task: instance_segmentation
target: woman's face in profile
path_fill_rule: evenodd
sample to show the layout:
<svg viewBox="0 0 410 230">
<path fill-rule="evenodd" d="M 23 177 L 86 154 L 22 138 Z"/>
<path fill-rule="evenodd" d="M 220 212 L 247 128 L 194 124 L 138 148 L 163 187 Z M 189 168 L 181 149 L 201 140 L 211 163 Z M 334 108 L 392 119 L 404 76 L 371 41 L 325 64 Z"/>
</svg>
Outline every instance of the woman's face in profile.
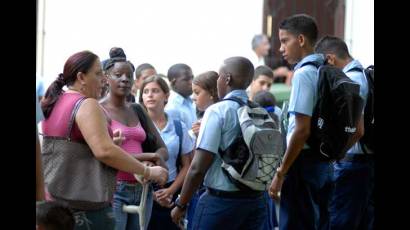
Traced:
<svg viewBox="0 0 410 230">
<path fill-rule="evenodd" d="M 97 99 L 100 97 L 102 90 L 103 87 L 106 82 L 106 78 L 103 73 L 101 66 L 100 60 L 96 59 L 93 65 L 89 71 L 85 74 L 84 81 L 84 89 L 85 87 L 84 94 L 88 97 L 89 97 Z"/>
</svg>

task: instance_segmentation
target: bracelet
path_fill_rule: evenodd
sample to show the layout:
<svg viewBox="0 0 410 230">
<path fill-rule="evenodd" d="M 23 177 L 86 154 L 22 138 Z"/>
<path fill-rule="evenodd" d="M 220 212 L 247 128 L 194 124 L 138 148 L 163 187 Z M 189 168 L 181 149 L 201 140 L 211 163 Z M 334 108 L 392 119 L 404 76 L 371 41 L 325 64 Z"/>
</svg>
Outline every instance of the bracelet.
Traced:
<svg viewBox="0 0 410 230">
<path fill-rule="evenodd" d="M 143 175 L 144 179 L 149 179 L 150 175 L 150 171 L 149 166 L 144 166 L 144 170 Z M 148 175 L 147 177 L 147 173 L 148 171 Z"/>
</svg>

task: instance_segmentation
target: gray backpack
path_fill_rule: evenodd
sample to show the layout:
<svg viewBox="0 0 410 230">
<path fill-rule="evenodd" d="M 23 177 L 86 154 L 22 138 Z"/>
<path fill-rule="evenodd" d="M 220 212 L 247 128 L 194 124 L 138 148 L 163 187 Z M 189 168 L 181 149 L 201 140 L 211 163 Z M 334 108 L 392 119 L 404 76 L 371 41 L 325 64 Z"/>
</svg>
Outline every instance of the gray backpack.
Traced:
<svg viewBox="0 0 410 230">
<path fill-rule="evenodd" d="M 276 169 L 280 164 L 283 147 L 282 136 L 279 125 L 272 119 L 266 110 L 255 103 L 250 101 L 244 103 L 240 98 L 232 97 L 223 100 L 231 100 L 241 104 L 237 112 L 241 129 L 241 133 L 225 151 L 219 150 L 223 163 L 222 166 L 223 171 L 234 184 L 241 190 L 247 190 L 266 191 L 269 187 Z"/>
</svg>

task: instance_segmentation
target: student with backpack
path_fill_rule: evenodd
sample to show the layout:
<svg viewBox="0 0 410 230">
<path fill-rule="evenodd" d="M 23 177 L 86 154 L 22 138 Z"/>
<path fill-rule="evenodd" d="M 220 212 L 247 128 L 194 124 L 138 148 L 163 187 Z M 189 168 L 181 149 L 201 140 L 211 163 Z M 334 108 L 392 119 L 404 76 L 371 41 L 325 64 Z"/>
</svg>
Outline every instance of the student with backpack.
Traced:
<svg viewBox="0 0 410 230">
<path fill-rule="evenodd" d="M 366 153 L 358 141 L 347 152 L 346 156 L 339 161 L 333 162 L 334 172 L 333 180 L 335 185 L 330 204 L 330 229 L 373 229 L 371 225 L 373 217 L 369 219 L 368 212 L 372 209 L 370 201 L 374 185 L 374 167 L 373 154 Z M 363 71 L 364 69 L 359 61 L 353 59 L 349 53 L 346 43 L 342 39 L 332 36 L 326 36 L 318 41 L 315 48 L 315 52 L 325 55 L 327 63 L 343 70 L 350 79 L 360 84 L 360 95 L 365 103 L 368 97 L 369 87 L 366 77 Z M 363 110 L 359 125 L 360 131 L 364 130 L 364 121 L 365 107 Z"/>
<path fill-rule="evenodd" d="M 280 125 L 280 118 L 277 113 L 276 108 L 278 108 L 276 105 L 276 99 L 274 95 L 268 91 L 264 90 L 263 90 L 256 93 L 253 98 L 253 101 L 257 103 L 265 109 L 269 114 L 274 121 L 279 125 Z M 278 224 L 276 212 L 276 206 L 273 200 L 269 198 L 268 192 L 266 192 L 265 195 L 267 197 L 268 203 L 268 217 L 266 220 L 264 224 L 264 230 L 272 230 L 277 227 L 278 227 Z M 282 135 L 283 142 L 285 142 L 286 137 L 281 131 Z"/>
<path fill-rule="evenodd" d="M 312 53 L 319 32 L 314 18 L 305 14 L 298 14 L 288 17 L 279 24 L 279 38 L 281 45 L 279 50 L 282 54 L 283 58 L 291 64 L 296 64 L 292 81 L 292 87 L 288 110 L 289 114 L 289 123 L 287 137 L 287 148 L 281 166 L 277 169 L 270 188 L 270 196 L 275 199 L 279 199 L 279 194 L 281 190 L 280 200 L 279 229 L 321 229 L 329 224 L 329 214 L 327 209 L 330 197 L 332 168 L 329 162 L 320 158 L 320 154 L 310 149 L 305 143 L 310 134 L 312 113 L 317 100 L 318 72 L 316 67 L 312 65 L 302 65 L 308 62 L 314 62 L 321 65 L 325 62 L 322 55 Z"/>
<path fill-rule="evenodd" d="M 175 200 L 179 194 L 184 179 L 186 175 L 191 161 L 190 155 L 194 147 L 194 144 L 188 133 L 187 128 L 184 123 L 179 120 L 175 120 L 164 111 L 165 106 L 169 96 L 170 90 L 165 80 L 159 75 L 154 75 L 145 79 L 142 83 L 139 101 L 147 110 L 156 127 L 167 147 L 169 157 L 166 162 L 169 170 L 169 178 L 167 182 L 163 187 L 157 188 L 154 194 L 154 203 L 151 218 L 148 227 L 149 230 L 172 229 L 178 230 L 178 226 L 173 223 L 170 215 L 171 209 Z"/>
<path fill-rule="evenodd" d="M 245 89 L 250 85 L 254 72 L 254 67 L 248 59 L 241 57 L 232 57 L 225 60 L 219 72 L 219 77 L 217 81 L 218 97 L 223 100 L 208 107 L 205 112 L 202 122 L 199 133 L 195 155 L 183 185 L 180 197 L 175 201 L 176 207 L 170 212 L 174 222 L 180 224 L 186 211 L 187 205 L 194 193 L 203 181 L 207 190 L 199 199 L 193 222 L 193 229 L 261 229 L 267 215 L 266 201 L 262 191 L 240 189 L 221 166 L 223 161 L 221 152 L 225 152 L 229 149 L 234 148 L 231 153 L 235 153 L 234 141 L 241 137 L 241 130 L 237 110 L 242 107 L 238 102 L 229 99 L 237 98 L 244 104 L 248 99 Z"/>
</svg>

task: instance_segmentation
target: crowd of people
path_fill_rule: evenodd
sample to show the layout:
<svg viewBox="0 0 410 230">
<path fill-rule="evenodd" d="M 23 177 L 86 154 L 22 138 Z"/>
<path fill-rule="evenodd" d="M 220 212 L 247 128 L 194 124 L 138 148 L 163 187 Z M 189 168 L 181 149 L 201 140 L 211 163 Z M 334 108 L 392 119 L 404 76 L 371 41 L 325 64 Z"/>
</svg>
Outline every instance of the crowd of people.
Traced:
<svg viewBox="0 0 410 230">
<path fill-rule="evenodd" d="M 135 67 L 122 48 L 114 47 L 109 51 L 110 59 L 102 60 L 90 51 L 77 52 L 68 58 L 61 73 L 37 101 L 37 123 L 41 121 L 42 144 L 37 138 L 36 161 L 37 229 L 265 229 L 373 229 L 374 214 L 373 193 L 373 159 L 371 154 L 364 154 L 356 139 L 343 160 L 334 162 L 324 161 L 305 143 L 310 134 L 312 112 L 317 100 L 318 69 L 311 65 L 302 65 L 308 62 L 331 65 L 341 69 L 347 76 L 360 85 L 360 96 L 366 102 L 368 87 L 363 72 L 351 70 L 364 67 L 351 57 L 344 40 L 327 35 L 318 41 L 318 28 L 313 17 L 298 13 L 283 20 L 279 28 L 280 51 L 284 59 L 293 66 L 292 75 L 282 66 L 273 70 L 262 62 L 270 46 L 265 35 L 255 36 L 251 44 L 257 55 L 257 62 L 240 56 L 226 58 L 217 72 L 211 70 L 194 76 L 194 72 L 189 65 L 182 63 L 173 64 L 165 75 L 158 73 L 152 64 L 144 63 Z M 283 133 L 283 141 L 286 145 L 280 165 L 275 171 L 269 189 L 263 192 L 243 190 L 236 186 L 223 170 L 220 152 L 226 150 L 241 133 L 237 111 L 241 105 L 229 99 L 233 97 L 257 103 L 266 110 L 279 126 L 285 116 L 288 120 L 287 133 Z M 269 90 L 278 79 L 292 87 L 288 108 L 284 111 L 277 105 L 275 97 Z M 144 212 L 135 214 L 124 211 L 124 206 L 138 205 L 145 200 Z M 141 196 L 144 185 L 149 188 L 146 199 Z M 363 132 L 363 116 L 357 128 Z"/>
</svg>

